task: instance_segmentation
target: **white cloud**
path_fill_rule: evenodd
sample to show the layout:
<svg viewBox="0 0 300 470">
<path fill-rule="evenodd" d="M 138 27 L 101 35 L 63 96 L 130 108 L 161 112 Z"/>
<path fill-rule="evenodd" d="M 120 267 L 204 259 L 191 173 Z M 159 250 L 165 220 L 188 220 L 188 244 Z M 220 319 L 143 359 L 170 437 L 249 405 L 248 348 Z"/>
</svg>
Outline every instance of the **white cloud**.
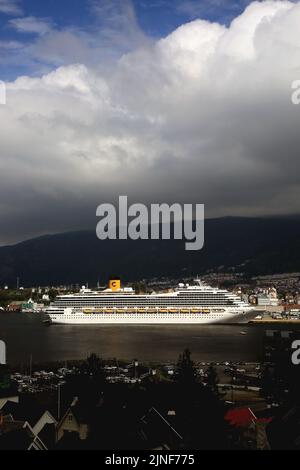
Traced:
<svg viewBox="0 0 300 470">
<path fill-rule="evenodd" d="M 50 32 L 52 28 L 51 21 L 46 19 L 37 18 L 33 16 L 28 17 L 16 18 L 10 20 L 9 25 L 16 30 L 21 33 L 35 33 L 41 35 L 45 34 Z"/>
<path fill-rule="evenodd" d="M 23 44 L 17 41 L 6 41 L 0 40 L 0 49 L 9 50 L 9 51 L 19 49 L 23 47 Z"/>
<path fill-rule="evenodd" d="M 123 55 L 139 47 L 149 47 L 152 42 L 143 32 L 138 23 L 132 0 L 92 0 L 87 3 L 92 18 L 89 24 L 82 28 L 78 26 L 65 26 L 57 27 L 50 18 L 40 18 L 31 16 L 11 19 L 7 24 L 20 34 L 20 38 L 24 39 L 22 50 L 13 52 L 9 55 L 2 55 L 0 60 L 2 67 L 14 65 L 19 69 L 24 68 L 25 73 L 40 74 L 54 67 L 80 62 L 93 67 L 100 66 L 103 72 L 103 68 Z M 32 36 L 22 38 L 21 34 Z"/>
<path fill-rule="evenodd" d="M 20 5 L 20 1 L 18 0 L 0 0 L 0 13 L 2 13 L 10 15 L 17 15 L 22 14 L 22 9 Z"/>
<path fill-rule="evenodd" d="M 199 20 L 184 25 L 165 38 L 152 45 L 143 46 L 117 60 L 114 66 L 102 73 L 101 64 L 95 69 L 80 63 L 61 67 L 39 78 L 21 77 L 8 85 L 7 105 L 0 108 L 1 127 L 0 194 L 1 237 L 9 240 L 18 228 L 22 236 L 43 232 L 79 228 L 95 223 L 95 207 L 102 202 L 115 200 L 119 194 L 128 194 L 132 201 L 149 202 L 164 201 L 205 203 L 209 215 L 249 215 L 298 211 L 300 192 L 298 155 L 300 146 L 300 107 L 291 105 L 291 82 L 300 77 L 300 39 L 299 34 L 300 4 L 286 2 L 268 1 L 254 3 L 228 27 Z"/>
</svg>

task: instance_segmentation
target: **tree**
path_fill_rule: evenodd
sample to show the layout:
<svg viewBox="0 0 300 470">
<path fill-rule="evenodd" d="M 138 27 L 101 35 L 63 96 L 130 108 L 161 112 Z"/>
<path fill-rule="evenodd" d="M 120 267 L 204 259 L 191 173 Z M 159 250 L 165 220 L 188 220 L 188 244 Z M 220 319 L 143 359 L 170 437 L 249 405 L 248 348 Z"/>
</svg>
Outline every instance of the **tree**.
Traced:
<svg viewBox="0 0 300 470">
<path fill-rule="evenodd" d="M 133 289 L 135 290 L 136 294 L 142 294 L 146 293 L 147 289 L 146 284 L 143 282 L 137 282 L 133 284 Z"/>
<path fill-rule="evenodd" d="M 103 392 L 106 382 L 105 374 L 102 361 L 97 355 L 93 353 L 85 360 L 81 366 L 68 376 L 67 381 L 68 388 L 72 391 L 73 396 L 84 397 L 85 400 L 88 395 L 91 402 L 98 401 L 101 393 Z"/>
<path fill-rule="evenodd" d="M 210 365 L 207 371 L 206 376 L 206 382 L 209 387 L 213 393 L 217 395 L 219 394 L 218 387 L 219 377 L 218 377 L 216 369 L 211 365 Z"/>
<path fill-rule="evenodd" d="M 197 383 L 197 375 L 194 363 L 191 359 L 191 353 L 189 349 L 185 349 L 182 355 L 179 356 L 177 367 L 176 380 L 180 385 L 189 386 L 193 385 Z"/>
<path fill-rule="evenodd" d="M 83 365 L 82 368 L 85 373 L 91 376 L 96 379 L 102 378 L 104 374 L 103 367 L 103 361 L 94 353 L 92 353 L 86 360 Z"/>
<path fill-rule="evenodd" d="M 52 288 L 49 291 L 49 298 L 51 302 L 54 301 L 58 294 L 58 291 L 56 289 Z"/>
</svg>

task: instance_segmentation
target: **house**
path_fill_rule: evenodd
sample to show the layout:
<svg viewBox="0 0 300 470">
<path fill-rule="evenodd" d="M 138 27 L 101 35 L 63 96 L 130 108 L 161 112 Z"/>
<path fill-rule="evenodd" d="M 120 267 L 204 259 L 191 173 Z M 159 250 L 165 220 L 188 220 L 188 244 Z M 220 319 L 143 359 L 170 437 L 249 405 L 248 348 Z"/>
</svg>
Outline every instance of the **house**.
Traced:
<svg viewBox="0 0 300 470">
<path fill-rule="evenodd" d="M 183 438 L 179 432 L 174 427 L 173 421 L 176 416 L 175 411 L 170 410 L 166 417 L 153 406 L 142 418 L 139 433 L 141 439 L 148 449 L 159 450 L 166 450 L 179 449 L 183 443 Z"/>
<path fill-rule="evenodd" d="M 44 425 L 44 426 L 37 435 L 40 439 L 47 447 L 48 450 L 52 450 L 55 448 L 56 440 L 56 426 L 53 422 L 52 424 L 48 423 Z"/>
<path fill-rule="evenodd" d="M 43 421 L 44 414 L 50 420 L 51 419 L 55 421 L 51 414 L 46 410 L 42 407 L 37 405 L 34 403 L 27 403 L 23 401 L 18 401 L 10 400 L 2 407 L 1 412 L 2 415 L 11 415 L 17 421 L 27 421 L 33 429 L 40 421 L 44 422 Z M 39 424 L 39 429 L 43 428 L 41 424 Z M 46 422 L 47 418 L 44 418 Z"/>
<path fill-rule="evenodd" d="M 236 409 L 230 409 L 227 413 L 226 412 L 225 419 L 229 424 L 238 428 L 245 428 L 249 426 L 250 425 L 255 423 L 257 419 L 251 408 L 234 408 Z"/>
<path fill-rule="evenodd" d="M 7 403 L 18 403 L 19 401 L 19 396 L 12 394 L 7 394 L 7 396 L 3 397 L 0 396 L 0 413 L 2 409 Z"/>
<path fill-rule="evenodd" d="M 39 435 L 46 425 L 55 425 L 56 427 L 57 422 L 56 420 L 48 410 L 46 410 L 40 417 L 33 427 L 33 430 L 36 435 Z"/>
<path fill-rule="evenodd" d="M 283 409 L 276 417 L 267 427 L 267 433 L 270 444 L 272 450 L 300 450 L 300 406 L 296 404 L 288 409 Z"/>
<path fill-rule="evenodd" d="M 48 410 L 45 410 L 33 427 L 33 431 L 36 436 L 38 436 L 47 447 L 49 449 L 53 449 L 55 445 L 56 439 L 56 429 L 57 421 Z"/>
<path fill-rule="evenodd" d="M 19 301 L 15 301 L 8 305 L 7 310 L 10 312 L 21 312 L 22 307 L 22 303 L 24 302 Z"/>
<path fill-rule="evenodd" d="M 8 402 L 13 402 L 18 403 L 19 399 L 19 398 L 16 387 L 11 383 L 11 379 L 10 372 L 9 368 L 5 365 L 0 364 L 0 410 L 2 409 L 4 405 Z"/>
<path fill-rule="evenodd" d="M 70 407 L 69 407 L 57 426 L 57 432 L 56 437 L 59 442 L 65 435 L 73 433 L 77 435 L 81 441 L 87 440 L 89 434 L 90 428 L 89 424 L 90 420 L 90 415 L 89 408 L 81 405 L 79 401 L 78 397 L 75 397 Z"/>
<path fill-rule="evenodd" d="M 55 431 L 57 422 L 50 412 L 38 406 L 31 406 L 30 404 L 17 401 L 10 399 L 4 404 L 0 410 L 0 416 L 10 416 L 14 422 L 26 422 L 35 436 L 40 438 L 47 448 L 50 449 L 54 447 L 55 443 Z"/>
<path fill-rule="evenodd" d="M 15 421 L 11 415 L 5 416 L 1 415 L 0 420 L 0 450 L 47 450 L 46 446 L 40 438 L 39 436 L 35 435 L 34 431 L 30 425 L 27 421 Z"/>
<path fill-rule="evenodd" d="M 263 450 L 269 450 L 270 448 L 266 432 L 266 426 L 271 420 L 271 418 L 263 418 L 265 417 L 258 418 L 249 407 L 242 407 L 240 408 L 230 409 L 225 416 L 225 421 L 230 425 L 232 430 L 231 434 L 231 440 L 235 440 L 235 446 L 242 448 L 249 448 Z"/>
</svg>

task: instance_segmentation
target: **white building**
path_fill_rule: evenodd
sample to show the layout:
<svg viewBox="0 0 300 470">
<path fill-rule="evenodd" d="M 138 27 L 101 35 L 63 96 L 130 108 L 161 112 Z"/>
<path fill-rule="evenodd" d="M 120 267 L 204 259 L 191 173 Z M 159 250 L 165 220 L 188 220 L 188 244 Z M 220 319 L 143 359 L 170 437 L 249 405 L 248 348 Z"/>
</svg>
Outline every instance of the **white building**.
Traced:
<svg viewBox="0 0 300 470">
<path fill-rule="evenodd" d="M 268 294 L 259 294 L 257 297 L 257 305 L 261 307 L 270 306 L 275 307 L 279 305 L 279 299 L 276 297 L 272 296 Z"/>
</svg>

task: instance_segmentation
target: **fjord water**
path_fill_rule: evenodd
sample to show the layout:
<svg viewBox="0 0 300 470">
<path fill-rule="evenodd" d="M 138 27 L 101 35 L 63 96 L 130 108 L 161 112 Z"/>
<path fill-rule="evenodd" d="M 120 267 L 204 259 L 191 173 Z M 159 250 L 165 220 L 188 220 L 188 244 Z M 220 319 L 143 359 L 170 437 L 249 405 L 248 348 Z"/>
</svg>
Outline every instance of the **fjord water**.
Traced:
<svg viewBox="0 0 300 470">
<path fill-rule="evenodd" d="M 187 347 L 192 351 L 194 360 L 209 362 L 234 361 L 249 362 L 261 360 L 264 328 L 245 325 L 159 325 L 134 326 L 118 325 L 114 326 L 100 325 L 56 325 L 46 326 L 43 322 L 45 316 L 38 314 L 2 313 L 0 317 L 0 338 L 6 342 L 7 348 L 7 359 L 10 364 L 18 364 L 27 362 L 32 354 L 34 363 L 64 360 L 85 359 L 89 353 L 94 352 L 105 359 L 112 358 L 131 360 L 137 357 L 140 361 L 151 362 L 172 362 L 177 360 L 179 354 Z"/>
</svg>

